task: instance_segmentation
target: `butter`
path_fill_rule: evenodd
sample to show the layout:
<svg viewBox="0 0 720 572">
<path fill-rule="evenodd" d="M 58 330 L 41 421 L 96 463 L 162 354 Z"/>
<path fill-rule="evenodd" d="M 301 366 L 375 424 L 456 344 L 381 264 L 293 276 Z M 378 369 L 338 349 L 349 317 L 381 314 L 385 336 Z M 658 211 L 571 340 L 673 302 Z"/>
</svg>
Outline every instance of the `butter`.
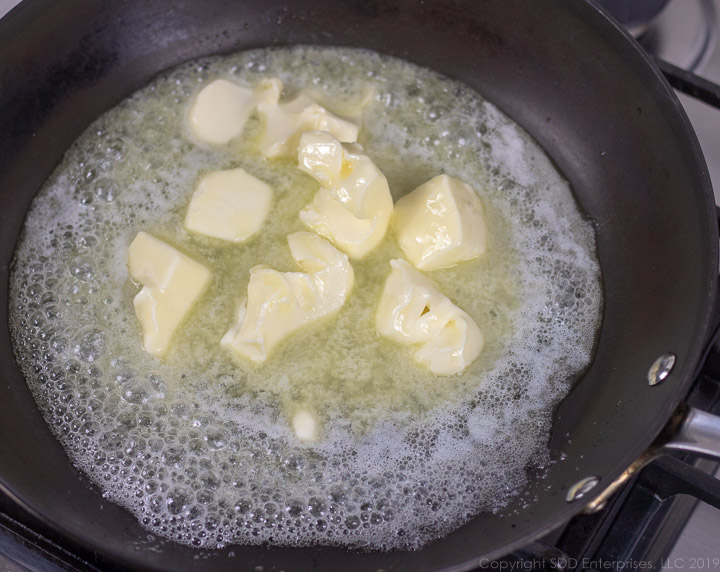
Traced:
<svg viewBox="0 0 720 572">
<path fill-rule="evenodd" d="M 353 142 L 357 141 L 360 123 L 359 118 L 352 120 L 341 118 L 319 104 L 307 92 L 300 92 L 292 100 L 281 104 L 278 100 L 272 101 L 270 98 L 258 106 L 258 110 L 266 117 L 266 126 L 260 142 L 260 150 L 265 157 L 296 156 L 299 141 L 303 132 L 315 130 L 327 132 L 343 142 Z"/>
<path fill-rule="evenodd" d="M 260 87 L 254 90 L 240 86 L 230 81 L 219 79 L 209 84 L 198 93 L 191 107 L 188 117 L 188 122 L 195 136 L 205 142 L 218 145 L 227 143 L 242 132 L 249 117 L 255 110 L 257 106 L 278 99 L 282 86 L 281 82 L 276 79 L 270 80 Z"/>
<path fill-rule="evenodd" d="M 483 254 L 487 248 L 487 228 L 485 223 L 482 204 L 475 191 L 468 184 L 444 174 L 435 177 L 399 200 L 395 205 L 394 218 L 398 241 L 406 256 L 413 265 L 422 270 L 432 270 L 449 267 L 461 262 L 475 258 Z"/>
<path fill-rule="evenodd" d="M 207 268 L 164 242 L 147 233 L 141 231 L 137 234 L 128 251 L 128 267 L 131 278 L 143 286 L 134 299 L 134 307 L 143 331 L 143 344 L 145 351 L 156 357 L 163 357 L 169 349 L 173 335 L 209 284 L 211 274 Z"/>
<path fill-rule="evenodd" d="M 340 252 L 325 240 L 309 232 L 299 232 L 287 236 L 292 256 L 303 272 L 280 272 L 261 264 L 251 269 L 246 298 L 240 305 L 235 325 L 222 337 L 221 345 L 230 349 L 238 356 L 256 363 L 263 363 L 282 340 L 305 325 L 337 311 L 344 303 L 352 288 L 354 281 L 354 273 L 346 255 Z"/>
<path fill-rule="evenodd" d="M 350 101 L 341 101 L 329 98 L 326 94 L 321 91 L 310 89 L 303 90 L 320 105 L 330 110 L 335 114 L 340 116 L 359 126 L 362 121 L 362 117 L 365 110 L 374 100 L 377 94 L 375 88 L 368 88 L 361 95 Z"/>
<path fill-rule="evenodd" d="M 342 114 L 347 113 L 348 117 L 341 117 L 319 103 L 309 92 L 301 91 L 291 100 L 281 104 L 282 81 L 274 77 L 255 89 L 246 88 L 224 79 L 215 80 L 200 91 L 194 100 L 188 115 L 188 122 L 194 135 L 202 141 L 217 145 L 226 144 L 242 132 L 248 119 L 256 110 L 265 117 L 266 126 L 260 141 L 260 149 L 264 157 L 295 156 L 301 134 L 306 131 L 315 130 L 328 132 L 344 143 L 357 141 L 363 109 L 370 103 L 374 94 L 367 92 L 359 102 L 338 104 Z"/>
<path fill-rule="evenodd" d="M 397 342 L 409 344 L 420 344 L 414 355 L 415 360 L 427 367 L 436 375 L 453 375 L 461 372 L 477 358 L 484 345 L 483 335 L 473 319 L 438 290 L 430 279 L 402 259 L 390 260 L 391 272 L 386 280 L 376 313 L 376 328 L 379 334 Z"/>
<path fill-rule="evenodd" d="M 338 248 L 353 258 L 361 258 L 377 246 L 385 236 L 393 210 L 393 203 L 386 178 L 368 156 L 363 154 L 360 145 L 344 145 L 336 138 L 326 132 L 310 131 L 301 135 L 298 153 L 299 168 L 317 180 L 321 185 L 312 202 L 301 210 L 300 219 L 309 228 L 329 240 Z"/>
<path fill-rule="evenodd" d="M 305 442 L 316 441 L 318 437 L 318 433 L 317 422 L 311 413 L 305 410 L 300 410 L 294 414 L 292 421 L 292 426 L 298 440 Z"/>
<path fill-rule="evenodd" d="M 239 168 L 212 172 L 201 178 L 193 195 L 185 219 L 185 226 L 189 231 L 232 242 L 243 242 L 259 231 L 267 217 L 271 207 L 273 192 L 269 185 Z"/>
</svg>

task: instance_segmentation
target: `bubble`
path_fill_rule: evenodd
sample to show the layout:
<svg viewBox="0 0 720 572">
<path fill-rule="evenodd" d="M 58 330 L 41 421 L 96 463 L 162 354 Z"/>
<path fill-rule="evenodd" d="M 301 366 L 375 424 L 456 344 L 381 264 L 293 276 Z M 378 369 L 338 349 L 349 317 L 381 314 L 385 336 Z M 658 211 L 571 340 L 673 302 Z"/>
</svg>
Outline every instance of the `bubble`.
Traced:
<svg viewBox="0 0 720 572">
<path fill-rule="evenodd" d="M 163 452 L 162 456 L 162 460 L 166 465 L 171 466 L 179 467 L 184 459 L 184 454 L 183 450 L 178 447 L 171 446 L 166 448 Z"/>
<path fill-rule="evenodd" d="M 317 517 L 324 515 L 327 508 L 326 503 L 321 499 L 317 497 L 313 497 L 309 499 L 308 506 L 309 513 Z"/>
<path fill-rule="evenodd" d="M 288 514 L 292 517 L 299 517 L 303 513 L 304 509 L 302 501 L 298 499 L 290 499 L 286 504 L 285 509 Z"/>
<path fill-rule="evenodd" d="M 218 431 L 212 431 L 207 434 L 205 438 L 208 445 L 210 449 L 215 450 L 221 450 L 225 448 L 227 444 L 227 438 L 224 432 Z"/>
<path fill-rule="evenodd" d="M 361 523 L 360 518 L 355 515 L 351 515 L 345 518 L 345 526 L 346 526 L 348 530 L 353 530 L 359 527 Z"/>
<path fill-rule="evenodd" d="M 76 357 L 81 360 L 90 363 L 95 362 L 104 354 L 106 347 L 105 332 L 101 329 L 95 326 L 89 326 L 82 329 L 75 342 L 73 350 Z"/>
<path fill-rule="evenodd" d="M 123 386 L 121 395 L 126 402 L 133 404 L 145 404 L 150 400 L 151 396 L 147 386 L 144 383 L 137 380 L 133 380 Z"/>
<path fill-rule="evenodd" d="M 96 198 L 107 203 L 112 203 L 118 195 L 118 186 L 116 182 L 107 178 L 100 178 L 94 182 L 93 189 L 94 187 L 94 194 Z"/>
<path fill-rule="evenodd" d="M 166 394 L 167 388 L 165 381 L 162 376 L 154 374 L 150 374 L 148 377 L 149 386 L 155 394 L 155 397 L 159 398 L 163 398 Z"/>
<path fill-rule="evenodd" d="M 72 276 L 83 282 L 87 282 L 94 277 L 94 269 L 92 261 L 87 256 L 79 256 L 71 261 L 69 269 Z"/>
<path fill-rule="evenodd" d="M 192 498 L 190 493 L 188 490 L 179 488 L 174 488 L 167 494 L 166 503 L 169 513 L 173 515 L 178 515 L 188 508 Z"/>
</svg>

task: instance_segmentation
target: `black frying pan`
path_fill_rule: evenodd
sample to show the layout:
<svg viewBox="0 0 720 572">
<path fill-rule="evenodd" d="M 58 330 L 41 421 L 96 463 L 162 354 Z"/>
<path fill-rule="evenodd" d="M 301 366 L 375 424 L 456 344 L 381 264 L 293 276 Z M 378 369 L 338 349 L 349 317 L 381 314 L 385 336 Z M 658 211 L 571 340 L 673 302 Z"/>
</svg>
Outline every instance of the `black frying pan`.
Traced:
<svg viewBox="0 0 720 572">
<path fill-rule="evenodd" d="M 639 48 L 591 5 L 575 0 L 424 0 L 286 1 L 266 0 L 129 0 L 110 2 L 95 0 L 29 0 L 0 21 L 0 353 L 0 487 L 64 538 L 105 566 L 224 570 L 262 565 L 264 570 L 461 568 L 504 553 L 561 524 L 594 499 L 645 452 L 686 393 L 708 337 L 717 277 L 717 226 L 708 175 L 697 142 L 671 89 Z M 361 554 L 326 548 L 301 549 L 231 548 L 196 555 L 196 551 L 149 536 L 127 512 L 109 503 L 72 466 L 42 420 L 14 362 L 7 326 L 8 267 L 28 204 L 69 145 L 93 119 L 167 67 L 198 56 L 253 47 L 298 43 L 365 47 L 407 59 L 463 81 L 497 104 L 536 138 L 568 178 L 583 209 L 596 223 L 606 299 L 602 330 L 592 367 L 557 410 L 550 445 L 555 454 L 562 448 L 569 458 L 551 466 L 546 479 L 533 481 L 527 495 L 503 517 L 487 513 L 416 553 Z M 667 351 L 678 356 L 673 371 L 661 384 L 649 386 L 646 373 L 656 358 Z M 574 484 L 593 476 L 599 484 L 573 502 Z"/>
</svg>

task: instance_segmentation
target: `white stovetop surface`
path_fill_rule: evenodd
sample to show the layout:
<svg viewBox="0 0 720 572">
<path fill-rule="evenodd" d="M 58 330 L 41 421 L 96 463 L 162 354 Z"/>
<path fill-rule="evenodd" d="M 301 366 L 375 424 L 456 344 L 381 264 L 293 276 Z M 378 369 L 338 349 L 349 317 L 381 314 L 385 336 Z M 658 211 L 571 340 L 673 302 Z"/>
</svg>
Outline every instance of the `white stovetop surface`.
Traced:
<svg viewBox="0 0 720 572">
<path fill-rule="evenodd" d="M 720 511 L 699 502 L 696 510 L 666 562 L 662 568 L 675 570 L 710 569 L 720 569 Z M 693 125 L 704 152 L 715 191 L 716 203 L 720 203 L 720 112 L 681 94 L 680 99 Z M 720 45 L 715 45 L 714 55 L 697 71 L 700 75 L 720 83 Z M 672 10 L 683 10 L 688 2 L 701 2 L 705 0 L 675 0 L 668 5 L 666 17 L 672 17 Z M 19 2 L 15 0 L 0 0 L 0 18 Z M 715 3 L 716 14 L 720 17 L 720 0 L 706 0 Z M 683 62 L 670 62 L 680 65 Z"/>
</svg>

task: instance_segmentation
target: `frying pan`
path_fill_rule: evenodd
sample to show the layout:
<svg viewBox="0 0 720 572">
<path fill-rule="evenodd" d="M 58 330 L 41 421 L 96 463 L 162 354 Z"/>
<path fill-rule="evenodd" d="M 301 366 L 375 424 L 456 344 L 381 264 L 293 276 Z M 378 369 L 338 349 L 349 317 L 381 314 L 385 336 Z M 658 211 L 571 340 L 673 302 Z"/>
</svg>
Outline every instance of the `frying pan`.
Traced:
<svg viewBox="0 0 720 572">
<path fill-rule="evenodd" d="M 641 49 L 593 5 L 575 0 L 424 0 L 319 0 L 310 4 L 299 0 L 120 0 L 27 0 L 0 22 L 0 353 L 0 488 L 64 539 L 103 567 L 220 570 L 263 566 L 263 570 L 352 569 L 464 569 L 507 552 L 551 530 L 586 508 L 594 506 L 656 450 L 650 446 L 676 414 L 710 337 L 717 276 L 717 223 L 708 175 L 699 147 L 675 95 Z M 416 552 L 354 553 L 332 548 L 279 549 L 231 547 L 202 553 L 148 535 L 125 510 L 104 501 L 98 489 L 72 466 L 40 416 L 14 360 L 7 325 L 8 272 L 14 248 L 28 204 L 73 140 L 98 116 L 169 66 L 204 55 L 257 47 L 295 44 L 317 44 L 368 48 L 433 68 L 474 88 L 505 111 L 540 143 L 571 183 L 580 206 L 595 223 L 605 291 L 603 323 L 591 367 L 556 411 L 549 445 L 556 459 L 562 450 L 567 459 L 553 463 L 544 478 L 531 477 L 529 487 L 502 515 L 482 514 L 458 530 Z M 680 423 L 673 446 L 714 447 L 697 442 L 697 421 L 708 422 L 698 411 Z M 660 356 L 668 358 L 654 369 L 648 384 L 648 372 Z"/>
</svg>

